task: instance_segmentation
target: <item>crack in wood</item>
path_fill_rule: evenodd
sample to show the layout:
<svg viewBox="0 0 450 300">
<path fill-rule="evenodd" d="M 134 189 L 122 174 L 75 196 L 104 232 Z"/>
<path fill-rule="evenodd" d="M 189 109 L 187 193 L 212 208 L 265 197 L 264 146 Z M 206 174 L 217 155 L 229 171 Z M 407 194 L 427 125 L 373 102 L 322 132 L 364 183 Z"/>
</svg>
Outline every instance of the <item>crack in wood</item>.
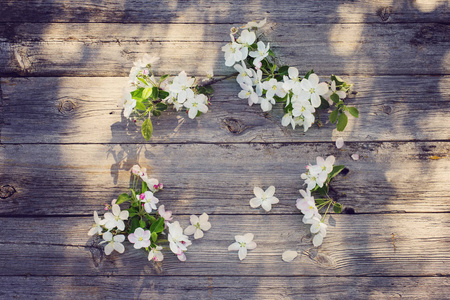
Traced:
<svg viewBox="0 0 450 300">
<path fill-rule="evenodd" d="M 0 188 L 0 197 L 1 199 L 5 199 L 9 197 L 10 197 L 17 192 L 15 188 L 13 186 L 9 185 L 5 185 Z"/>
<path fill-rule="evenodd" d="M 247 128 L 243 123 L 243 122 L 239 120 L 234 118 L 229 117 L 224 119 L 223 118 L 223 122 L 230 133 L 232 133 L 238 135 L 245 131 Z"/>
</svg>

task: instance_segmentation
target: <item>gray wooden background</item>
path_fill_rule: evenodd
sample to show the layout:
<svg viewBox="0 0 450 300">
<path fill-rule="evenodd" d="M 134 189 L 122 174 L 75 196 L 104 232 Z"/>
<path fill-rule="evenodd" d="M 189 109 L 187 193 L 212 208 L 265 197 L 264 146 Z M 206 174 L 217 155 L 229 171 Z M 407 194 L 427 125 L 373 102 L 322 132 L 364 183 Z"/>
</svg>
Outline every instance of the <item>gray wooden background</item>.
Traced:
<svg viewBox="0 0 450 300">
<path fill-rule="evenodd" d="M 450 247 L 450 128 L 450 15 L 448 0 L 312 1 L 250 1 L 34 0 L 22 1 L 0 0 L 0 283 L 1 299 L 293 299 L 414 298 L 443 299 L 449 297 Z M 225 67 L 221 46 L 228 41 L 228 28 L 267 17 L 269 23 L 264 33 L 283 63 L 298 67 L 304 73 L 312 68 L 323 77 L 336 73 L 354 84 L 358 94 L 347 102 L 360 110 L 360 119 L 351 118 L 345 133 L 337 133 L 330 124 L 304 132 L 281 127 L 282 109 L 277 106 L 270 114 L 250 106 L 238 98 L 239 87 L 232 77 L 216 84 L 210 112 L 195 120 L 171 111 L 154 121 L 155 129 L 151 143 L 144 143 L 138 128 L 125 120 L 117 103 L 133 61 L 148 53 L 162 57 L 156 72 L 175 74 L 184 69 L 189 75 L 202 76 L 211 66 L 219 79 L 233 73 L 233 69 Z M 212 229 L 189 248 L 187 262 L 181 263 L 171 254 L 159 265 L 148 262 L 145 254 L 127 245 L 125 254 L 104 256 L 94 240 L 86 235 L 92 223 L 92 214 L 128 187 L 130 167 L 139 162 L 167 187 L 157 196 L 185 227 L 191 214 L 209 213 Z M 320 248 L 313 248 L 295 204 L 304 166 L 319 156 L 333 155 L 351 171 L 345 176 L 339 176 L 333 185 L 346 209 L 344 214 L 330 216 L 329 234 Z M 249 207 L 253 187 L 275 185 L 279 202 L 269 213 Z M 236 253 L 226 251 L 235 234 L 254 233 L 258 247 L 241 263 Z M 281 261 L 282 251 L 297 248 L 303 255 L 290 264 Z M 347 143 L 338 151 L 333 142 L 341 135 Z M 353 161 L 350 156 L 358 152 L 360 161 Z"/>
</svg>

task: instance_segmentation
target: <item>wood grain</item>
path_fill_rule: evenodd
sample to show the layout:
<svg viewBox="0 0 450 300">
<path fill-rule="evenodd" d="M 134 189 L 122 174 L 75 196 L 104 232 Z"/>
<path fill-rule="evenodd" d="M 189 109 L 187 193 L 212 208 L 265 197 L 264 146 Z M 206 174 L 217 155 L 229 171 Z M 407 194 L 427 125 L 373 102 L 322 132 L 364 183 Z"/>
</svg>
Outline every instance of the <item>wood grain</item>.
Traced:
<svg viewBox="0 0 450 300">
<path fill-rule="evenodd" d="M 255 18 L 260 19 L 266 17 L 274 20 L 286 22 L 301 22 L 310 24 L 325 23 L 356 23 L 365 22 L 369 23 L 398 22 L 448 22 L 448 4 L 445 0 L 425 1 L 411 3 L 405 0 L 397 1 L 382 0 L 376 2 L 365 0 L 350 3 L 344 0 L 324 0 L 319 3 L 313 0 L 303 1 L 286 0 L 274 2 L 239 1 L 233 2 L 226 2 L 215 0 L 206 2 L 202 1 L 174 1 L 164 0 L 148 2 L 140 0 L 129 1 L 113 0 L 107 0 L 100 3 L 75 0 L 61 0 L 57 1 L 45 0 L 32 0 L 24 2 L 13 0 L 1 0 L 0 5 L 0 22 L 11 22 L 15 23 L 26 22 L 98 22 L 141 23 L 139 24 L 164 22 L 179 23 L 228 23 L 237 22 L 244 23 Z"/>
<path fill-rule="evenodd" d="M 148 262 L 144 251 L 137 251 L 129 243 L 125 243 L 126 249 L 124 254 L 116 254 L 105 256 L 94 238 L 89 239 L 87 232 L 93 222 L 92 217 L 56 218 L 0 218 L 0 225 L 5 232 L 13 232 L 20 226 L 20 239 L 13 239 L 6 235 L 0 236 L 1 251 L 0 264 L 9 267 L 0 269 L 0 275 L 62 275 L 143 275 L 212 276 L 216 275 L 229 276 L 241 275 L 268 276 L 448 276 L 450 269 L 450 259 L 448 255 L 450 230 L 448 213 L 434 214 L 400 214 L 384 215 L 381 222 L 379 215 L 343 215 L 333 216 L 333 226 L 329 226 L 323 245 L 318 249 L 313 247 L 308 236 L 309 228 L 302 223 L 300 215 L 275 216 L 262 214 L 253 216 L 219 215 L 210 215 L 212 226 L 202 239 L 194 241 L 192 246 L 188 249 L 186 263 L 180 263 L 174 254 L 167 253 L 163 262 L 157 265 Z M 257 248 L 249 252 L 247 258 L 240 263 L 236 252 L 227 252 L 227 246 L 234 242 L 234 235 L 250 232 L 255 235 L 254 241 L 258 244 Z M 290 263 L 284 263 L 281 259 L 281 254 L 286 250 L 294 250 L 301 251 L 302 255 Z M 184 228 L 189 224 L 188 216 L 176 217 Z"/>
<path fill-rule="evenodd" d="M 335 155 L 338 164 L 346 165 L 349 169 L 347 176 L 338 176 L 333 185 L 336 191 L 333 195 L 346 207 L 357 213 L 406 212 L 449 212 L 450 186 L 442 183 L 449 179 L 450 158 L 449 160 L 450 144 L 446 142 L 390 143 L 349 143 L 341 150 L 336 149 L 334 143 L 244 144 L 186 144 L 140 145 L 133 144 L 111 145 L 94 144 L 90 145 L 4 145 L 0 150 L 0 185 L 11 185 L 16 192 L 0 201 L 0 213 L 4 215 L 68 215 L 91 214 L 93 210 L 103 210 L 103 203 L 109 202 L 128 189 L 130 180 L 130 169 L 136 163 L 149 168 L 150 174 L 162 182 L 166 188 L 157 195 L 163 204 L 180 215 L 201 212 L 224 214 L 262 214 L 262 209 L 251 209 L 248 202 L 253 196 L 253 186 L 267 187 L 273 185 L 277 188 L 276 196 L 281 200 L 270 213 L 277 214 L 296 214 L 295 202 L 303 183 L 299 175 L 305 171 L 304 166 L 315 161 L 316 156 Z M 354 162 L 350 156 L 354 153 L 360 154 L 360 160 Z"/>
<path fill-rule="evenodd" d="M 127 76 L 134 61 L 146 53 L 161 57 L 161 62 L 154 67 L 158 74 L 177 74 L 182 70 L 195 75 L 204 75 L 207 69 L 212 67 L 216 75 L 230 75 L 234 70 L 225 66 L 221 47 L 228 42 L 229 28 L 233 25 L 205 25 L 151 24 L 145 25 L 99 24 L 46 24 L 35 26 L 34 24 L 0 25 L 0 74 L 9 74 L 33 76 Z M 264 32 L 274 51 L 280 59 L 279 63 L 299 67 L 303 74 L 314 68 L 319 74 L 382 75 L 410 74 L 415 75 L 434 75 L 449 74 L 450 66 L 446 49 L 450 46 L 449 33 L 450 24 L 347 24 L 324 25 L 272 23 Z M 192 59 L 195 52 L 202 59 Z"/>
<path fill-rule="evenodd" d="M 420 140 L 446 140 L 450 138 L 450 131 L 447 125 L 450 109 L 450 77 L 390 76 L 371 77 L 358 76 L 344 78 L 355 85 L 356 97 L 347 100 L 348 105 L 357 107 L 360 112 L 360 119 L 349 117 L 349 124 L 343 133 L 336 132 L 335 125 L 328 123 L 328 113 L 322 113 L 321 118 L 324 123 L 322 128 L 313 127 L 305 134 L 301 128 L 281 127 L 282 108 L 279 104 L 271 113 L 264 113 L 257 105 L 249 107 L 246 100 L 238 99 L 240 88 L 233 78 L 214 84 L 216 90 L 209 112 L 194 120 L 189 119 L 184 112 L 175 112 L 171 108 L 160 117 L 154 119 L 154 133 L 150 143 L 196 143 L 287 142 L 330 142 L 340 136 L 347 141 L 397 141 Z M 72 78 L 68 77 L 30 78 L 2 78 L 0 82 L 3 96 L 3 119 L 0 138 L 3 143 L 144 143 L 139 127 L 125 119 L 117 103 L 122 96 L 122 89 L 126 84 L 127 78 Z"/>
<path fill-rule="evenodd" d="M 409 299 L 443 299 L 447 297 L 450 284 L 448 277 L 409 277 L 338 277 L 334 278 L 326 277 L 298 277 L 294 276 L 284 277 L 250 277 L 234 276 L 230 277 L 200 276 L 191 277 L 147 276 L 143 275 L 138 277 L 122 276 L 102 276 L 90 277 L 86 276 L 68 277 L 46 277 L 38 276 L 2 277 L 0 281 L 0 296 L 6 299 L 18 298 L 61 299 L 72 299 L 76 298 L 91 299 L 131 298 L 138 299 L 152 299 L 156 298 L 173 299 L 185 298 L 190 299 L 316 299 L 350 299 L 354 298 L 365 299 L 395 298 L 399 297 Z"/>
</svg>

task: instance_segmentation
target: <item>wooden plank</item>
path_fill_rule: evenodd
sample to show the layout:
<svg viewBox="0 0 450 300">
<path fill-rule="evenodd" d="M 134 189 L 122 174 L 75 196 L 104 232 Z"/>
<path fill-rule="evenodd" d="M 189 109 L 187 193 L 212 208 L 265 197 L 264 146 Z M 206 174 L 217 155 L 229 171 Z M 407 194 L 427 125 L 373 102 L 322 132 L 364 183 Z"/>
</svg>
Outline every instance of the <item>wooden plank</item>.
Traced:
<svg viewBox="0 0 450 300">
<path fill-rule="evenodd" d="M 236 275 L 231 277 L 199 276 L 193 277 L 146 276 L 143 274 L 138 277 L 121 276 L 75 277 L 3 277 L 0 283 L 0 296 L 6 299 L 19 298 L 62 299 L 125 299 L 129 298 L 140 299 L 153 299 L 162 297 L 166 299 L 274 299 L 354 299 L 406 298 L 417 299 L 445 299 L 448 295 L 450 283 L 448 277 L 353 277 L 338 277 L 334 278 L 326 277 L 244 277 Z"/>
<path fill-rule="evenodd" d="M 349 3 L 344 0 L 333 1 L 325 0 L 318 3 L 312 0 L 304 1 L 285 0 L 276 2 L 234 1 L 225 2 L 216 0 L 206 2 L 200 1 L 153 1 L 150 6 L 144 1 L 130 1 L 110 0 L 94 3 L 77 0 L 44 1 L 33 0 L 22 2 L 11 0 L 1 0 L 0 5 L 0 22 L 108 22 L 131 23 L 156 23 L 160 22 L 183 23 L 223 23 L 238 22 L 245 23 L 257 16 L 261 19 L 265 17 L 280 21 L 288 22 L 299 21 L 313 24 L 320 23 L 387 22 L 448 22 L 448 4 L 445 0 L 425 1 L 415 2 L 411 4 L 398 1 L 394 2 L 386 0 L 376 1 L 360 1 Z"/>
<path fill-rule="evenodd" d="M 260 214 L 262 209 L 250 209 L 249 201 L 253 196 L 253 187 L 274 185 L 277 189 L 276 196 L 281 200 L 270 213 L 277 214 L 296 214 L 295 202 L 303 183 L 300 177 L 305 165 L 315 161 L 316 156 L 335 155 L 338 164 L 346 165 L 350 170 L 346 176 L 339 175 L 333 184 L 340 202 L 352 212 L 361 213 L 402 212 L 450 212 L 450 188 L 448 184 L 450 161 L 450 143 L 446 142 L 385 143 L 349 143 L 341 150 L 336 149 L 334 143 L 248 144 L 183 144 L 152 145 L 134 144 L 110 145 L 3 145 L 0 149 L 0 186 L 9 185 L 14 189 L 5 188 L 5 194 L 8 190 L 14 194 L 0 200 L 0 213 L 4 215 L 67 215 L 92 214 L 92 210 L 103 210 L 103 202 L 109 202 L 129 187 L 131 167 L 136 163 L 149 168 L 150 174 L 164 183 L 166 189 L 157 194 L 163 205 L 179 214 L 188 214 L 201 212 L 224 214 Z M 360 154 L 360 160 L 354 162 L 349 156 L 354 153 Z"/>
<path fill-rule="evenodd" d="M 314 142 L 335 140 L 337 136 L 341 136 L 347 141 L 397 141 L 420 140 L 445 140 L 450 138 L 450 131 L 447 125 L 450 109 L 450 77 L 391 76 L 371 77 L 356 76 L 344 78 L 354 84 L 358 94 L 355 98 L 346 100 L 348 104 L 357 107 L 360 112 L 360 119 L 350 117 L 348 126 L 342 134 L 335 131 L 335 125 L 329 123 L 327 114 L 322 114 L 323 128 L 314 127 L 304 134 L 303 129 L 280 126 L 283 113 L 282 105 L 277 105 L 271 113 L 263 113 L 259 106 L 248 107 L 246 100 L 242 100 L 237 97 L 240 88 L 233 78 L 214 84 L 216 90 L 209 112 L 194 120 L 189 119 L 184 112 L 178 113 L 170 109 L 158 118 L 154 118 L 154 133 L 150 143 L 188 143 L 199 142 L 203 143 L 256 142 Z M 122 96 L 122 89 L 126 84 L 127 78 L 55 78 L 4 78 L 0 81 L 3 98 L 3 123 L 0 136 L 3 143 L 144 143 L 139 127 L 123 118 L 121 109 L 117 107 L 117 102 Z"/>
<path fill-rule="evenodd" d="M 204 75 L 206 69 L 213 67 L 217 75 L 231 74 L 234 70 L 224 65 L 223 52 L 219 49 L 229 40 L 228 33 L 231 25 L 173 25 L 167 24 L 129 25 L 122 29 L 122 25 L 96 24 L 57 24 L 41 25 L 42 34 L 33 25 L 3 26 L 2 42 L 0 42 L 0 74 L 11 74 L 41 76 L 126 76 L 134 60 L 148 52 L 161 57 L 161 63 L 155 67 L 157 72 L 175 74 L 184 69 L 190 74 Z M 449 74 L 450 64 L 446 50 L 450 46 L 449 33 L 450 25 L 436 24 L 378 24 L 296 25 L 291 23 L 274 25 L 266 32 L 268 40 L 283 63 L 299 67 L 303 73 L 313 68 L 320 73 L 379 75 L 405 74 L 420 75 L 431 75 Z"/>
<path fill-rule="evenodd" d="M 448 276 L 450 269 L 450 230 L 448 213 L 431 214 L 352 215 L 334 215 L 335 226 L 330 226 L 323 244 L 319 249 L 313 248 L 308 234 L 309 226 L 302 225 L 300 215 L 271 215 L 261 214 L 253 216 L 210 215 L 212 227 L 201 240 L 194 241 L 187 253 L 187 261 L 181 264 L 175 256 L 167 253 L 164 261 L 156 266 L 148 262 L 144 251 L 136 251 L 129 243 L 125 243 L 125 254 L 103 255 L 94 238 L 89 239 L 87 232 L 93 222 L 92 217 L 60 218 L 0 218 L 0 223 L 4 232 L 21 232 L 13 241 L 9 235 L 1 235 L 0 275 L 50 275 L 54 276 L 81 275 L 147 275 L 232 276 L 238 275 L 247 276 L 376 276 Z M 236 252 L 228 252 L 226 247 L 234 241 L 234 235 L 252 232 L 259 247 L 249 252 L 246 259 L 240 262 Z M 281 254 L 288 249 L 301 251 L 302 255 L 291 263 L 282 263 Z M 188 216 L 176 217 L 184 228 L 188 224 Z"/>
</svg>

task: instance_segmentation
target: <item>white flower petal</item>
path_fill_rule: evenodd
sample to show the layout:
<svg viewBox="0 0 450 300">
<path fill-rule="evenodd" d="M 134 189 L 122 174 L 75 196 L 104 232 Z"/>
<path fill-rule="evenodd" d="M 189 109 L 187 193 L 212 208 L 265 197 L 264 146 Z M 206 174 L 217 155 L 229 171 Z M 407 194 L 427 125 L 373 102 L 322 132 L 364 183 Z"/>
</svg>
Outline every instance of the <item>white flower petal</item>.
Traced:
<svg viewBox="0 0 450 300">
<path fill-rule="evenodd" d="M 355 154 L 357 153 L 353 154 L 352 153 L 351 158 L 356 161 L 357 160 L 359 160 L 359 154 Z"/>
<path fill-rule="evenodd" d="M 244 235 L 244 242 L 247 243 L 251 242 L 253 240 L 254 236 L 252 233 L 248 233 Z"/>
<path fill-rule="evenodd" d="M 241 261 L 246 258 L 247 254 L 247 248 L 243 247 L 240 247 L 238 253 L 239 258 Z"/>
<path fill-rule="evenodd" d="M 322 234 L 319 233 L 315 235 L 313 239 L 313 244 L 316 248 L 317 247 L 321 245 L 323 241 L 323 237 Z"/>
<path fill-rule="evenodd" d="M 112 243 L 109 243 L 105 246 L 104 251 L 106 255 L 110 255 L 114 249 L 114 247 Z"/>
<path fill-rule="evenodd" d="M 240 244 L 237 242 L 236 242 L 232 244 L 228 247 L 228 251 L 236 251 L 240 249 Z"/>
<path fill-rule="evenodd" d="M 319 84 L 318 85 L 316 89 L 316 93 L 322 96 L 326 94 L 328 91 L 328 85 L 324 82 L 323 82 Z"/>
<path fill-rule="evenodd" d="M 310 83 L 312 87 L 316 88 L 319 83 L 319 76 L 318 78 L 317 74 L 313 73 L 309 75 L 308 80 Z"/>
<path fill-rule="evenodd" d="M 268 201 L 263 201 L 261 205 L 263 209 L 267 212 L 271 210 L 272 208 L 272 206 L 270 202 Z"/>
<path fill-rule="evenodd" d="M 191 235 L 195 233 L 196 229 L 196 227 L 192 225 L 190 225 L 184 230 L 184 234 L 187 235 Z"/>
<path fill-rule="evenodd" d="M 343 147 L 344 143 L 344 141 L 342 137 L 338 137 L 340 138 L 337 138 L 336 143 L 336 147 L 339 149 Z"/>
<path fill-rule="evenodd" d="M 194 235 L 194 239 L 199 239 L 203 237 L 204 235 L 203 231 L 199 229 L 196 229 Z"/>
<path fill-rule="evenodd" d="M 260 206 L 262 202 L 263 201 L 259 198 L 252 198 L 249 203 L 252 208 L 256 208 Z"/>
<path fill-rule="evenodd" d="M 275 187 L 273 186 L 269 186 L 271 187 L 267 188 L 265 192 L 267 197 L 268 198 L 273 196 L 275 192 Z"/>
<path fill-rule="evenodd" d="M 119 216 L 120 212 L 120 208 L 119 205 L 116 204 L 112 206 L 112 212 L 114 216 Z"/>
<path fill-rule="evenodd" d="M 122 244 L 118 242 L 114 242 L 113 245 L 113 247 L 117 252 L 122 253 L 123 253 L 125 249 L 123 245 Z"/>
<path fill-rule="evenodd" d="M 297 251 L 287 250 L 282 255 L 282 260 L 286 262 L 290 262 L 294 260 L 298 255 L 298 253 Z"/>
<path fill-rule="evenodd" d="M 264 191 L 259 187 L 254 187 L 254 190 L 253 190 L 256 197 L 258 198 L 262 198 L 264 193 Z"/>
<path fill-rule="evenodd" d="M 256 248 L 257 246 L 257 244 L 253 241 L 252 241 L 248 243 L 247 242 L 246 246 L 248 250 L 252 250 Z"/>
<path fill-rule="evenodd" d="M 199 218 L 197 216 L 193 215 L 190 216 L 190 221 L 192 225 L 194 225 L 198 223 L 199 222 Z"/>
</svg>

